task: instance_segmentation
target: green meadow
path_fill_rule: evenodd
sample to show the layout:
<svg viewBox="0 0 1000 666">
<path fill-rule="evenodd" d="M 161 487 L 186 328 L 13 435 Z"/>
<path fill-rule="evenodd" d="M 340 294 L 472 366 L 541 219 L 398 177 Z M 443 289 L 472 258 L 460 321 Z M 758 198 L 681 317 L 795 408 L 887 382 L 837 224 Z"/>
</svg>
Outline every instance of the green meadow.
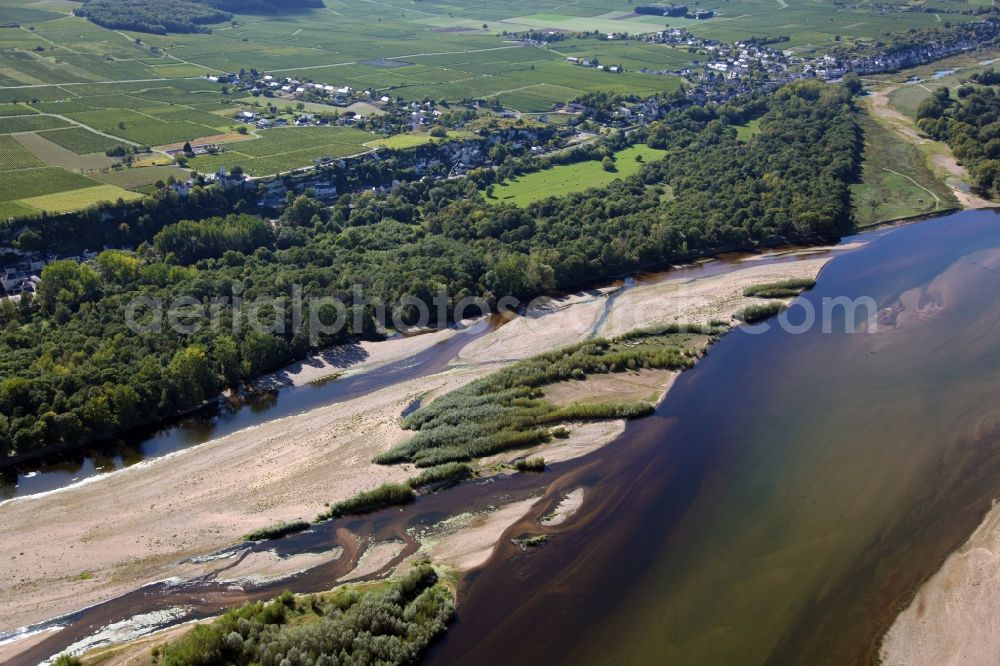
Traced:
<svg viewBox="0 0 1000 666">
<path fill-rule="evenodd" d="M 131 201 L 141 198 L 142 195 L 109 184 L 99 185 L 80 189 L 60 192 L 21 200 L 20 203 L 34 209 L 49 213 L 60 213 L 74 211 L 92 205 L 97 202 L 113 202 L 119 200 Z"/>
<path fill-rule="evenodd" d="M 749 141 L 752 137 L 758 133 L 760 128 L 760 119 L 753 119 L 742 124 L 734 126 L 737 132 L 737 136 L 738 140 L 745 142 Z"/>
<path fill-rule="evenodd" d="M 862 180 L 851 187 L 852 199 L 858 224 L 862 227 L 889 221 L 956 208 L 960 206 L 950 190 L 929 168 L 924 157 L 916 147 L 904 140 L 894 131 L 886 127 L 865 112 L 857 117 L 865 136 L 865 157 L 862 167 Z"/>
<path fill-rule="evenodd" d="M 519 206 L 524 206 L 547 197 L 567 194 L 605 185 L 617 179 L 626 178 L 637 173 L 645 163 L 660 159 L 667 151 L 650 148 L 642 143 L 616 152 L 615 157 L 615 171 L 608 171 L 604 169 L 600 160 L 587 161 L 555 166 L 549 169 L 520 176 L 501 185 L 496 185 L 488 199 L 497 203 L 512 203 Z"/>
<path fill-rule="evenodd" d="M 368 141 L 364 145 L 376 148 L 385 148 L 398 150 L 416 147 L 437 141 L 444 141 L 448 139 L 466 139 L 476 137 L 474 133 L 462 130 L 447 130 L 447 139 L 433 137 L 427 132 L 411 132 Z"/>
<path fill-rule="evenodd" d="M 924 66 L 910 71 L 907 76 L 913 75 L 917 80 L 905 82 L 890 94 L 891 106 L 914 119 L 920 103 L 931 96 L 935 90 L 944 87 L 954 90 L 973 74 L 996 69 L 997 64 L 993 62 L 986 63 L 981 60 L 982 56 L 974 54 L 970 56 L 964 55 L 942 61 L 938 63 Z"/>
</svg>

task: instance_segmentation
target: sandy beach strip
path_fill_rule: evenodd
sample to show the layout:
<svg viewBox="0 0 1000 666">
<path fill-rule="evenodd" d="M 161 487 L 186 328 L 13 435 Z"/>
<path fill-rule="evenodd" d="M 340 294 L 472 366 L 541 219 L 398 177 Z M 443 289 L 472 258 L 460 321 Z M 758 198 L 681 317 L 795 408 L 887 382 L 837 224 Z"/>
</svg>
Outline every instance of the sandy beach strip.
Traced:
<svg viewBox="0 0 1000 666">
<path fill-rule="evenodd" d="M 352 375 L 370 371 L 378 367 L 413 356 L 449 339 L 460 331 L 454 328 L 445 328 L 409 336 L 401 336 L 383 341 L 360 341 L 317 352 L 302 360 L 273 373 L 260 377 L 252 383 L 260 389 L 271 389 L 302 386 L 340 375 Z"/>
<path fill-rule="evenodd" d="M 1000 557 L 1000 504 L 994 503 L 993 507 L 966 543 L 948 557 L 942 567 L 918 591 L 911 603 L 897 618 L 884 638 L 880 654 L 883 666 L 996 666 L 1000 652 Z"/>
<path fill-rule="evenodd" d="M 15 499 L 0 505 L 0 551 L 7 555 L 0 573 L 0 591 L 9 602 L 0 610 L 0 631 L 11 630 L 111 598 L 147 583 L 184 574 L 180 560 L 225 548 L 241 541 L 244 534 L 280 521 L 312 520 L 325 505 L 389 481 L 401 482 L 413 474 L 413 467 L 373 465 L 372 457 L 408 436 L 399 426 L 399 414 L 410 400 L 428 390 L 448 391 L 490 371 L 471 367 L 399 384 L 350 401 L 270 422 L 55 492 Z"/>
<path fill-rule="evenodd" d="M 414 474 L 411 465 L 377 466 L 370 460 L 410 435 L 399 426 L 399 413 L 417 396 L 427 400 L 479 378 L 515 360 L 588 338 L 607 307 L 606 293 L 597 290 L 537 304 L 530 316 L 520 317 L 465 347 L 455 368 L 390 386 L 362 397 L 252 427 L 206 443 L 53 492 L 0 503 L 0 551 L 6 555 L 0 574 L 0 593 L 7 601 L 0 610 L 0 631 L 9 631 L 107 600 L 154 581 L 185 576 L 191 569 L 180 561 L 234 546 L 245 533 L 283 521 L 312 520 L 325 506 L 388 481 L 400 482 Z M 669 280 L 628 290 L 616 296 L 601 333 L 613 336 L 632 327 L 667 321 L 725 319 L 751 300 L 741 296 L 745 286 L 787 277 L 814 276 L 829 258 L 816 258 L 784 264 L 746 266 L 731 273 L 694 280 Z M 552 462 L 578 457 L 613 440 L 624 426 L 620 420 L 573 426 L 570 437 L 530 450 Z M 376 344 L 360 362 L 374 364 L 413 355 L 451 334 L 444 331 Z M 240 577 L 275 575 L 274 563 L 261 558 L 257 566 L 242 568 Z M 465 567 L 493 546 L 478 543 L 461 547 Z M 303 383 L 314 368 L 287 371 L 291 382 Z M 327 358 L 328 365 L 315 370 L 316 379 L 341 368 Z M 668 377 L 661 377 L 658 385 L 669 386 Z M 477 533 L 491 536 L 495 531 L 483 529 Z"/>
<path fill-rule="evenodd" d="M 743 296 L 744 289 L 751 286 L 779 281 L 791 278 L 815 277 L 831 257 L 819 257 L 787 263 L 759 265 L 749 262 L 746 268 L 720 275 L 684 280 L 667 280 L 650 284 L 642 284 L 626 291 L 616 298 L 611 311 L 597 333 L 605 337 L 614 337 L 632 330 L 660 324 L 681 323 L 695 323 L 704 324 L 714 321 L 729 321 L 733 313 L 750 304 L 767 302 L 763 299 L 753 299 Z"/>
</svg>

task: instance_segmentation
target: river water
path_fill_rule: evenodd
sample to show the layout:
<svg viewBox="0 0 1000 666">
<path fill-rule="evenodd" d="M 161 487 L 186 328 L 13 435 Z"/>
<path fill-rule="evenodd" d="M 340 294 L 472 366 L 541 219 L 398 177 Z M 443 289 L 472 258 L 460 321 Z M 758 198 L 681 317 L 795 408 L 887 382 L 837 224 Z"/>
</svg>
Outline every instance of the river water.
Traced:
<svg viewBox="0 0 1000 666">
<path fill-rule="evenodd" d="M 788 317 L 796 324 L 805 302 L 821 313 L 824 299 L 870 297 L 877 307 L 875 331 L 846 327 L 841 309 L 830 321 L 831 333 L 818 325 L 796 335 L 773 325 L 763 332 L 734 331 L 717 343 L 695 369 L 683 374 L 653 416 L 630 423 L 618 440 L 578 460 L 552 464 L 544 474 L 520 474 L 470 482 L 391 511 L 324 523 L 305 533 L 249 548 L 289 554 L 344 548 L 343 558 L 274 584 L 241 589 L 215 582 L 216 572 L 187 583 L 153 585 L 55 622 L 65 628 L 14 661 L 27 664 L 58 652 L 108 623 L 159 609 L 185 607 L 194 619 L 248 599 L 265 598 L 284 588 L 305 592 L 327 589 L 351 570 L 369 542 L 397 538 L 407 549 L 382 572 L 418 547 L 412 534 L 448 516 L 535 496 L 542 498 L 523 519 L 506 531 L 488 564 L 462 579 L 457 622 L 429 656 L 430 663 L 735 664 L 847 664 L 871 662 L 882 634 L 916 589 L 971 532 L 1000 491 L 1000 402 L 994 392 L 1000 378 L 1000 217 L 991 212 L 967 212 L 868 235 L 868 245 L 835 257 Z M 584 504 L 569 521 L 543 528 L 537 520 L 554 509 L 565 491 L 584 487 Z M 523 551 L 510 540 L 543 533 L 551 537 L 543 547 Z M 455 351 L 441 349 L 424 371 Z"/>
<path fill-rule="evenodd" d="M 870 296 L 880 306 L 876 333 L 846 333 L 840 319 L 827 334 L 818 327 L 796 336 L 774 327 L 759 335 L 737 330 L 720 341 L 694 371 L 683 374 L 654 416 L 631 424 L 619 440 L 590 457 L 585 502 L 576 519 L 551 532 L 549 544 L 526 554 L 507 542 L 483 569 L 467 577 L 460 590 L 459 620 L 431 654 L 430 663 L 524 664 L 857 664 L 873 662 L 881 636 L 918 586 L 972 532 L 1000 490 L 1000 217 L 990 212 L 971 211 L 896 229 L 861 249 L 833 260 L 804 300 L 820 310 L 824 298 Z M 506 536 L 532 530 L 525 520 Z"/>
<path fill-rule="evenodd" d="M 60 454 L 53 458 L 13 465 L 0 466 L 0 501 L 46 492 L 204 443 L 265 422 L 356 398 L 388 386 L 439 372 L 455 359 L 464 346 L 504 324 L 504 317 L 494 316 L 459 327 L 459 333 L 417 354 L 367 372 L 299 386 L 281 386 L 281 372 L 277 373 L 276 386 L 230 399 L 222 399 L 190 415 L 174 419 L 160 427 L 138 429 L 120 437 L 98 443 L 76 452 Z M 804 254 L 791 248 L 777 248 L 753 255 L 733 253 L 600 286 L 619 288 L 608 297 L 608 307 L 616 294 L 638 281 L 648 283 L 666 280 L 693 280 L 729 272 L 746 266 L 792 262 L 840 253 L 840 248 L 823 248 Z M 330 361 L 347 367 L 366 358 L 360 346 L 346 345 L 322 352 Z M 593 324 L 595 332 L 603 322 L 603 318 Z"/>
</svg>

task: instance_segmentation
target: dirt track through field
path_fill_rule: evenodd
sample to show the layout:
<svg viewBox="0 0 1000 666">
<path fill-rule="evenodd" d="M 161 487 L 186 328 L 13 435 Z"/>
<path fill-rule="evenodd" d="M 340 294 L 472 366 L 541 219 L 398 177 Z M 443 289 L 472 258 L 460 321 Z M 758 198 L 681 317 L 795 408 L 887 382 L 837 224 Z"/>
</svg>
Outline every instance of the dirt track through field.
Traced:
<svg viewBox="0 0 1000 666">
<path fill-rule="evenodd" d="M 970 177 L 966 168 L 959 163 L 946 143 L 934 141 L 920 134 L 913 120 L 893 107 L 890 96 L 899 86 L 890 86 L 873 92 L 865 101 L 869 111 L 876 120 L 919 149 L 928 144 L 934 144 L 937 154 L 933 155 L 929 165 L 933 172 L 944 175 L 944 180 L 964 208 L 969 209 L 996 207 L 998 204 L 973 194 L 969 190 Z"/>
</svg>

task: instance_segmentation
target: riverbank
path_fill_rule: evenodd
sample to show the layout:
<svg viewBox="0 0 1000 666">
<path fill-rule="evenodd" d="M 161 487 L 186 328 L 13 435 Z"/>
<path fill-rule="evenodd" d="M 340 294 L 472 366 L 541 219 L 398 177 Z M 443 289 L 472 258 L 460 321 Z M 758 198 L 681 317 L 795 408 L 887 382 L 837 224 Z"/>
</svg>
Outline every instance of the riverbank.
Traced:
<svg viewBox="0 0 1000 666">
<path fill-rule="evenodd" d="M 599 290 L 538 304 L 525 315 L 467 346 L 450 369 L 380 389 L 368 395 L 270 422 L 68 488 L 0 503 L 0 550 L 14 554 L 0 575 L 0 590 L 9 601 L 0 612 L 0 631 L 8 631 L 109 599 L 148 583 L 169 578 L 186 579 L 194 573 L 179 561 L 231 546 L 248 532 L 281 521 L 311 519 L 330 503 L 386 482 L 400 482 L 414 474 L 411 466 L 376 466 L 369 461 L 409 435 L 399 427 L 399 414 L 418 395 L 428 400 L 520 359 L 627 325 L 634 327 L 676 321 L 729 320 L 732 312 L 749 302 L 741 293 L 749 285 L 795 277 L 813 277 L 830 257 L 800 258 L 776 265 L 747 259 L 721 275 L 641 284 L 611 297 Z M 475 530 L 476 520 L 465 528 L 459 542 L 436 552 L 443 561 L 461 569 L 483 561 L 508 522 L 506 514 L 501 518 L 485 519 L 491 527 Z M 622 431 L 618 422 L 600 428 L 584 426 L 572 430 L 569 438 L 540 447 L 547 460 L 571 459 L 613 440 Z M 259 557 L 260 571 L 252 563 L 239 567 L 241 579 L 274 574 L 274 563 Z M 668 378 L 660 379 L 660 389 L 669 384 Z"/>
<path fill-rule="evenodd" d="M 362 374 L 396 361 L 411 357 L 453 337 L 461 331 L 457 328 L 450 327 L 407 336 L 398 336 L 385 341 L 358 341 L 319 351 L 278 371 L 262 376 L 250 383 L 258 390 L 275 390 L 331 380 L 340 376 Z M 467 326 L 473 322 L 464 322 Z"/>
<path fill-rule="evenodd" d="M 565 475 L 565 491 L 582 485 L 587 490 L 581 512 L 558 534 L 530 528 L 526 520 L 507 533 L 512 540 L 550 533 L 549 540 L 533 552 L 508 543 L 463 584 L 461 619 L 430 656 L 429 664 L 476 662 L 485 666 L 518 659 L 546 663 L 800 663 L 840 665 L 878 663 L 879 641 L 916 590 L 978 526 L 996 493 L 1000 431 L 982 427 L 997 410 L 988 388 L 997 381 L 997 309 L 1000 287 L 994 272 L 1000 232 L 994 212 L 970 211 L 873 234 L 866 247 L 826 265 L 814 290 L 802 297 L 818 311 L 833 299 L 870 297 L 879 316 L 878 327 L 859 328 L 845 319 L 797 335 L 775 327 L 760 336 L 737 331 L 718 340 L 694 371 L 682 374 L 654 417 L 630 423 L 623 436 Z M 551 498 L 535 515 L 553 512 L 558 502 Z"/>
<path fill-rule="evenodd" d="M 229 416 L 244 410 L 257 411 L 257 405 L 266 405 L 279 391 L 311 385 L 318 387 L 337 378 L 348 378 L 372 373 L 396 362 L 430 354 L 437 345 L 443 345 L 460 333 L 480 324 L 490 325 L 486 319 L 461 321 L 460 326 L 424 330 L 408 335 L 395 335 L 387 341 L 355 341 L 315 352 L 278 370 L 261 376 L 240 387 L 227 389 L 217 397 L 153 426 L 142 427 L 99 442 L 90 442 L 9 457 L 3 460 L 4 475 L 0 481 L 0 500 L 47 491 L 64 484 L 56 482 L 51 486 L 36 478 L 39 474 L 52 476 L 60 471 L 74 481 L 83 480 L 146 459 L 164 455 L 200 442 L 199 430 L 205 422 L 220 425 L 219 414 Z M 82 458 L 83 462 L 64 465 L 59 463 Z M 240 427 L 227 425 L 223 428 L 230 431 Z M 172 437 L 186 431 L 190 436 Z"/>
<path fill-rule="evenodd" d="M 883 639 L 879 658 L 885 666 L 913 666 L 917 664 L 994 664 L 1000 651 L 1000 615 L 995 611 L 1000 605 L 1000 505 L 995 505 L 968 540 L 950 555 L 938 571 L 916 590 L 913 600 L 897 617 Z M 893 83 L 873 92 L 865 103 L 874 119 L 916 148 L 940 180 L 950 188 L 955 199 L 966 209 L 992 208 L 999 205 L 970 192 L 968 172 L 956 159 L 947 145 L 925 137 L 916 129 L 913 119 L 892 106 L 892 95 L 901 87 Z"/>
<path fill-rule="evenodd" d="M 897 618 L 883 640 L 880 656 L 884 666 L 913 666 L 923 664 L 961 664 L 965 666 L 992 666 L 1000 653 L 1000 576 L 1000 504 L 995 504 L 966 543 L 948 557 L 944 564 L 917 592 L 912 602 Z"/>
<path fill-rule="evenodd" d="M 992 506 L 970 537 L 950 554 L 938 570 L 919 587 L 908 605 L 895 619 L 882 641 L 880 657 L 884 666 L 912 666 L 916 664 L 936 664 L 993 665 L 1000 650 L 1000 545 L 1000 502 L 995 498 Z M 935 316 L 955 298 L 948 279 L 935 286 L 935 302 L 928 303 L 924 293 L 903 294 L 900 299 L 902 325 L 920 324 Z M 994 271 L 1000 264 L 1000 252 L 984 250 L 974 255 L 965 270 L 972 271 L 980 267 Z M 974 439 L 988 440 L 995 438 L 998 426 L 997 416 L 993 413 L 979 421 Z"/>
<path fill-rule="evenodd" d="M 913 666 L 919 664 L 937 664 L 990 665 L 996 663 L 996 655 L 1000 654 L 1000 594 L 1000 506 L 995 499 L 993 506 L 969 538 L 949 555 L 940 568 L 920 586 L 903 612 L 898 615 L 883 638 L 879 656 L 885 666 Z M 957 267 L 946 273 L 925 291 L 915 291 L 902 294 L 895 328 L 924 324 L 958 300 L 955 286 L 968 278 L 966 274 L 981 268 L 994 271 L 1000 264 L 1000 252 L 984 250 L 971 256 L 968 265 Z M 991 415 L 980 420 L 972 439 L 990 441 L 997 431 L 997 416 Z M 927 294 L 933 294 L 934 301 L 927 300 Z"/>
<path fill-rule="evenodd" d="M 997 204 L 974 194 L 970 190 L 970 177 L 964 166 L 960 165 L 946 144 L 932 140 L 920 134 L 911 118 L 894 109 L 890 103 L 890 96 L 899 86 L 889 86 L 872 94 L 866 103 L 873 117 L 915 147 L 924 158 L 935 175 L 947 185 L 952 195 L 964 209 L 994 208 Z"/>
</svg>

